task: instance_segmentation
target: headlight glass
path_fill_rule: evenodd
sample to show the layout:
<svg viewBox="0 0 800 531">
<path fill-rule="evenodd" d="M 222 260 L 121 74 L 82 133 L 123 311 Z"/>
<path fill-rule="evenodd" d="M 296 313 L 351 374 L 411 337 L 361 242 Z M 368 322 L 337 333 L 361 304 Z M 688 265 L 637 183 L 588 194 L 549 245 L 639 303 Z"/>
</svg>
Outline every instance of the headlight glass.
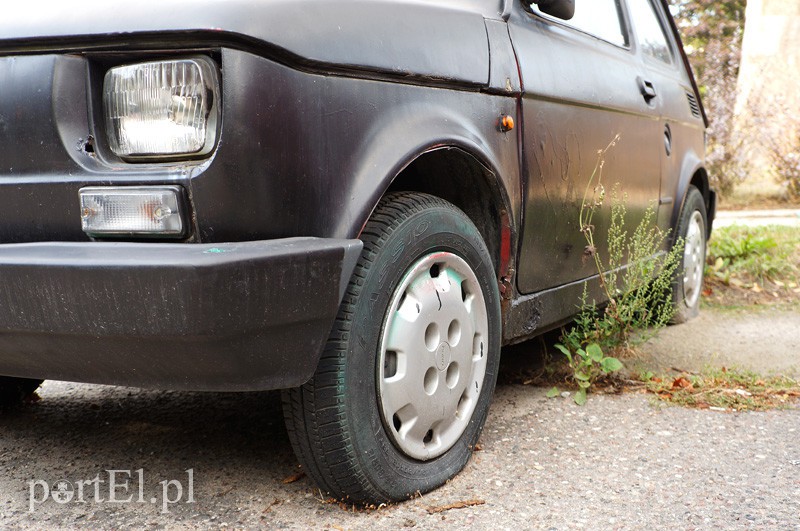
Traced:
<svg viewBox="0 0 800 531">
<path fill-rule="evenodd" d="M 201 155 L 209 152 L 213 146 L 216 134 L 218 80 L 216 67 L 210 59 L 205 57 L 190 58 L 142 63 L 112 68 L 105 74 L 103 95 L 106 125 L 110 147 L 119 157 L 158 157 L 184 155 Z"/>
</svg>

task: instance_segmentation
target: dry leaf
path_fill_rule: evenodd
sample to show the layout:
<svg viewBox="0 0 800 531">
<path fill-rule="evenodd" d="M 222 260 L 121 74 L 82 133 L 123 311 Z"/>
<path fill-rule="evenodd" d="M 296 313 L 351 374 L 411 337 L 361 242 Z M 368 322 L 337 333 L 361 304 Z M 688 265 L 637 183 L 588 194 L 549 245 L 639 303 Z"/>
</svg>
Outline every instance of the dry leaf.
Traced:
<svg viewBox="0 0 800 531">
<path fill-rule="evenodd" d="M 305 477 L 305 473 L 301 471 L 298 472 L 287 477 L 282 480 L 283 485 L 284 484 L 288 484 L 293 483 Z"/>
<path fill-rule="evenodd" d="M 486 503 L 485 500 L 478 499 L 469 500 L 461 501 L 442 506 L 430 507 L 426 510 L 430 514 L 434 514 L 439 513 L 453 509 L 457 509 L 466 508 L 473 506 L 482 505 Z"/>
<path fill-rule="evenodd" d="M 673 380 L 672 387 L 674 389 L 684 389 L 688 391 L 693 390 L 693 386 L 690 381 L 685 378 L 681 376 Z"/>
</svg>

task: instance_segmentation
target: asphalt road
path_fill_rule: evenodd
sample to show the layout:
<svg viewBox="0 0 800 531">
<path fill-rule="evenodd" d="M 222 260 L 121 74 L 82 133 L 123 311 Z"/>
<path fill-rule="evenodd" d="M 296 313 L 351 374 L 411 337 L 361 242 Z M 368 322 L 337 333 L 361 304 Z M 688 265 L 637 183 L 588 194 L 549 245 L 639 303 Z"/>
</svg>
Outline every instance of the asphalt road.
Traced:
<svg viewBox="0 0 800 531">
<path fill-rule="evenodd" d="M 282 424 L 278 393 L 232 394 L 175 393 L 50 382 L 41 389 L 41 401 L 0 419 L 0 528 L 168 528 L 391 529 L 405 528 L 440 529 L 469 526 L 479 529 L 800 529 L 800 409 L 753 413 L 727 413 L 655 406 L 642 394 L 594 395 L 583 408 L 564 398 L 546 399 L 544 389 L 507 382 L 535 361 L 523 348 L 505 354 L 504 371 L 478 451 L 462 474 L 439 490 L 409 502 L 364 512 L 326 501 L 305 476 L 294 481 L 298 469 Z M 115 470 L 115 498 L 129 501 L 109 502 L 109 470 Z M 476 505 L 439 511 L 444 506 L 466 502 Z"/>
</svg>

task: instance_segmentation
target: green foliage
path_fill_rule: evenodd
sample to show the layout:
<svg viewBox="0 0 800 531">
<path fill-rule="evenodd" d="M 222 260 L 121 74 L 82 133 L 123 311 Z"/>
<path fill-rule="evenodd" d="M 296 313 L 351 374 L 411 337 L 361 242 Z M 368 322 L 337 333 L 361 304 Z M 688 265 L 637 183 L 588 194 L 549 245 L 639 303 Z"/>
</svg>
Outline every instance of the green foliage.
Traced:
<svg viewBox="0 0 800 531">
<path fill-rule="evenodd" d="M 587 186 L 579 217 L 580 225 L 595 265 L 607 303 L 600 308 L 595 301 L 589 301 L 585 287 L 580 311 L 572 328 L 562 330 L 561 343 L 555 347 L 566 356 L 574 381 L 580 388 L 574 399 L 579 404 L 585 402 L 587 391 L 598 378 L 620 370 L 624 366 L 617 358 L 603 353 L 627 349 L 650 338 L 670 321 L 674 313 L 671 292 L 672 281 L 682 257 L 683 244 L 680 240 L 667 252 L 662 251 L 668 245 L 667 234 L 655 225 L 653 207 L 649 207 L 631 234 L 625 226 L 626 210 L 623 201 L 615 200 L 611 210 L 611 220 L 607 236 L 608 256 L 604 258 L 597 250 L 593 218 L 605 199 L 605 191 L 601 183 L 603 160 L 606 151 L 615 145 L 616 138 L 599 154 L 597 166 Z"/>
<path fill-rule="evenodd" d="M 695 49 L 704 50 L 710 41 L 739 38 L 745 18 L 746 0 L 671 0 L 672 10 L 681 29 L 684 43 Z"/>
<path fill-rule="evenodd" d="M 726 284 L 745 285 L 757 282 L 763 284 L 766 280 L 788 282 L 798 280 L 797 252 L 800 247 L 800 236 L 796 230 L 788 227 L 751 227 L 731 226 L 714 230 L 714 237 L 709 242 L 709 246 L 706 271 L 707 276 Z"/>
<path fill-rule="evenodd" d="M 625 228 L 625 208 L 623 203 L 619 202 L 612 207 L 612 219 L 608 234 L 609 256 L 605 264 L 599 253 L 595 255 L 595 260 L 608 303 L 602 310 L 584 294 L 581 310 L 574 326 L 563 334 L 562 339 L 570 348 L 577 348 L 594 342 L 604 350 L 627 349 L 649 339 L 669 322 L 674 312 L 671 299 L 671 282 L 682 256 L 683 243 L 679 241 L 667 254 L 661 251 L 667 242 L 667 235 L 654 224 L 654 210 L 650 208 L 630 235 Z M 587 231 L 587 240 L 593 242 L 592 231 Z"/>
<path fill-rule="evenodd" d="M 556 344 L 555 347 L 567 357 L 569 367 L 572 371 L 572 376 L 579 388 L 574 397 L 574 401 L 579 405 L 583 405 L 587 399 L 587 391 L 598 378 L 620 370 L 624 365 L 615 357 L 605 356 L 599 345 L 595 343 L 591 343 L 584 348 L 568 342 L 569 347 L 563 344 Z M 558 394 L 558 389 L 554 387 L 547 396 L 552 398 Z"/>
<path fill-rule="evenodd" d="M 734 260 L 741 260 L 750 258 L 754 256 L 762 256 L 770 250 L 776 248 L 777 244 L 771 236 L 756 234 L 749 232 L 740 233 L 734 237 L 730 230 L 717 232 L 713 242 L 714 256 Z"/>
</svg>

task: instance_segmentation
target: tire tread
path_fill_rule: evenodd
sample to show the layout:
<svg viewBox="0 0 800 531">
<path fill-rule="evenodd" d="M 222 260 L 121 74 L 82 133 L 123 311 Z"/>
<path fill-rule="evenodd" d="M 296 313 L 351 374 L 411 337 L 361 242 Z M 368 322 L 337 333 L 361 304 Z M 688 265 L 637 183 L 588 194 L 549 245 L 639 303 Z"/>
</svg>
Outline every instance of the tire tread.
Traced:
<svg viewBox="0 0 800 531">
<path fill-rule="evenodd" d="M 338 499 L 367 503 L 376 500 L 390 501 L 390 497 L 368 479 L 361 469 L 347 428 L 348 418 L 344 406 L 344 393 L 338 385 L 339 376 L 346 368 L 347 343 L 353 322 L 355 306 L 365 279 L 379 252 L 391 234 L 404 220 L 416 213 L 433 208 L 444 208 L 456 212 L 469 221 L 465 214 L 438 197 L 414 192 L 391 193 L 382 199 L 361 234 L 364 247 L 348 286 L 332 330 L 314 376 L 303 386 L 283 391 L 282 396 L 285 422 L 291 443 L 305 471 L 322 490 Z"/>
</svg>

